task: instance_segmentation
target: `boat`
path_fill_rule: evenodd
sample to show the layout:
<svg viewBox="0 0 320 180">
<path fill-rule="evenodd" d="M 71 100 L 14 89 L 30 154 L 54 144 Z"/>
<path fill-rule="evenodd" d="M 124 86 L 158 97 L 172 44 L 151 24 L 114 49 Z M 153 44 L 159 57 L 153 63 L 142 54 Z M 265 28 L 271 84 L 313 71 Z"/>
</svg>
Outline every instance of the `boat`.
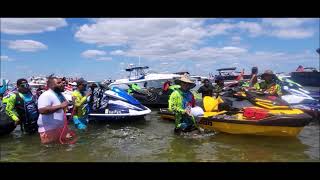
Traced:
<svg viewBox="0 0 320 180">
<path fill-rule="evenodd" d="M 120 79 L 116 80 L 109 85 L 110 87 L 118 85 L 123 85 L 132 84 L 134 83 L 139 84 L 143 86 L 145 82 L 148 82 L 150 87 L 153 81 L 161 81 L 165 82 L 167 80 L 172 80 L 172 79 L 181 77 L 182 76 L 177 74 L 161 73 L 147 73 L 146 70 L 150 68 L 147 66 L 136 66 L 138 67 L 134 67 L 126 68 L 125 71 L 129 72 L 129 74 L 128 78 Z"/>
<path fill-rule="evenodd" d="M 167 73 L 147 73 L 146 70 L 150 67 L 146 66 L 139 66 L 137 67 L 132 67 L 125 69 L 129 74 L 128 78 L 116 80 L 109 85 L 110 88 L 117 87 L 124 90 L 128 89 L 130 84 L 137 84 L 142 89 L 138 91 L 133 91 L 131 94 L 134 98 L 141 102 L 144 105 L 148 107 L 168 107 L 168 100 L 170 93 L 169 91 L 163 89 L 164 84 L 169 81 L 173 85 L 174 80 L 181 77 L 181 74 L 171 73 L 173 74 Z"/>
<path fill-rule="evenodd" d="M 237 110 L 229 111 L 223 110 L 213 111 L 212 105 L 214 104 L 215 100 L 211 97 L 205 97 L 203 102 L 205 111 L 203 115 L 199 117 L 198 126 L 206 130 L 212 130 L 218 132 L 233 134 L 259 135 L 268 136 L 297 136 L 303 128 L 305 126 L 309 124 L 312 118 L 311 116 L 298 109 L 293 109 L 286 105 L 282 104 L 284 102 L 280 99 L 269 100 L 265 99 L 260 99 L 259 96 L 254 96 L 250 93 L 245 92 L 241 97 L 249 100 L 253 105 L 240 108 Z M 161 118 L 173 120 L 175 115 L 166 109 L 161 109 L 159 113 L 161 114 Z"/>
<path fill-rule="evenodd" d="M 319 87 L 320 87 L 320 74 L 319 70 L 313 67 L 307 67 L 302 70 L 304 71 L 298 72 L 292 72 L 290 73 L 291 77 L 292 80 L 304 86 Z M 316 51 L 320 56 L 320 49 L 319 47 Z"/>
<path fill-rule="evenodd" d="M 41 86 L 46 86 L 47 80 L 47 78 L 38 76 L 34 77 L 35 76 L 28 78 L 28 83 L 30 87 L 34 87 L 37 88 Z"/>
<path fill-rule="evenodd" d="M 308 67 L 303 69 L 305 70 L 302 72 L 291 72 L 291 79 L 295 81 L 304 86 L 320 87 L 320 73 L 316 68 Z"/>
<path fill-rule="evenodd" d="M 237 79 L 240 75 L 241 77 L 241 72 L 237 72 L 236 69 L 236 67 L 233 67 L 229 68 L 225 68 L 217 69 L 219 75 L 223 77 L 225 82 L 225 84 L 233 83 L 238 81 Z M 251 76 L 252 75 L 248 75 L 244 74 L 242 76 L 243 80 L 250 80 Z"/>
<path fill-rule="evenodd" d="M 127 94 L 127 92 L 116 87 L 110 89 L 102 84 L 98 84 L 97 87 L 91 87 L 91 91 L 94 92 L 92 96 L 88 97 L 87 102 L 87 107 L 89 110 L 89 120 L 100 120 L 109 121 L 116 120 L 116 121 L 128 119 L 133 120 L 143 118 L 146 114 L 152 113 L 150 109 L 144 106 L 137 100 L 131 96 Z"/>
</svg>

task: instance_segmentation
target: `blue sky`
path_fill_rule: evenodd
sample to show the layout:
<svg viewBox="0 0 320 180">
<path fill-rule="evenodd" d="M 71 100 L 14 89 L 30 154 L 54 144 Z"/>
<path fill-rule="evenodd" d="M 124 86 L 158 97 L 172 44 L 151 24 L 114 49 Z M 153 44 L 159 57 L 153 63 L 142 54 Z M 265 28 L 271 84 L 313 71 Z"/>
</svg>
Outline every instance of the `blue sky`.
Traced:
<svg viewBox="0 0 320 180">
<path fill-rule="evenodd" d="M 188 71 L 194 74 L 207 76 L 211 72 L 215 72 L 217 68 L 238 66 L 238 70 L 244 68 L 248 73 L 253 65 L 259 66 L 260 72 L 266 69 L 271 69 L 277 72 L 291 72 L 299 65 L 319 67 L 319 56 L 315 51 L 319 46 L 319 19 L 301 18 L 218 18 L 204 19 L 196 18 L 192 19 L 186 18 L 181 19 L 177 18 L 104 18 L 100 19 L 92 18 L 1 18 L 1 78 L 6 78 L 14 81 L 18 78 L 36 75 L 47 75 L 54 73 L 59 75 L 84 77 L 89 80 L 102 80 L 108 78 L 120 78 L 127 74 L 122 70 L 132 63 L 137 65 L 140 57 L 142 65 L 148 65 L 153 71 L 162 72 Z"/>
</svg>

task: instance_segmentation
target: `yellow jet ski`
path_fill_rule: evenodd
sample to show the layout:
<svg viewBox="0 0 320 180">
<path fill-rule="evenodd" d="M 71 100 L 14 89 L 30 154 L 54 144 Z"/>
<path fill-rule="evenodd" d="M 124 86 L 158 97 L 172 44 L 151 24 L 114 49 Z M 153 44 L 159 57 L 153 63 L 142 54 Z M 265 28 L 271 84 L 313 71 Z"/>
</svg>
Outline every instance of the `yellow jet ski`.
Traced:
<svg viewBox="0 0 320 180">
<path fill-rule="evenodd" d="M 245 92 L 243 97 L 247 98 L 255 106 L 251 107 L 244 107 L 240 109 L 231 111 L 219 110 L 218 105 L 224 101 L 220 97 L 216 98 L 210 97 L 204 97 L 203 102 L 205 111 L 203 116 L 200 117 L 199 126 L 204 129 L 233 134 L 263 135 L 266 136 L 297 136 L 303 128 L 305 126 L 311 121 L 312 117 L 298 109 L 294 109 L 282 104 L 279 106 L 276 99 L 270 100 L 258 98 L 250 94 Z M 161 118 L 174 120 L 174 114 L 165 109 L 160 109 Z"/>
</svg>

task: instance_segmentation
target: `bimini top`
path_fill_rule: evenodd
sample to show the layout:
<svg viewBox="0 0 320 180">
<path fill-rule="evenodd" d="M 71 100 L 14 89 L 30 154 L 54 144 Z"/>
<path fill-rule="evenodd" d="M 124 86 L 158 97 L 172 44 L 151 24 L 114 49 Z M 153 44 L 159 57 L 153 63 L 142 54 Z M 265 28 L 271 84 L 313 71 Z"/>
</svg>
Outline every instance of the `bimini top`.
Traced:
<svg viewBox="0 0 320 180">
<path fill-rule="evenodd" d="M 140 70 L 147 69 L 150 67 L 146 66 L 140 66 L 136 67 L 126 68 L 125 70 L 130 72 L 136 70 Z"/>
<path fill-rule="evenodd" d="M 236 70 L 236 67 L 232 67 L 230 68 L 225 68 L 217 69 L 217 71 L 232 71 Z"/>
</svg>

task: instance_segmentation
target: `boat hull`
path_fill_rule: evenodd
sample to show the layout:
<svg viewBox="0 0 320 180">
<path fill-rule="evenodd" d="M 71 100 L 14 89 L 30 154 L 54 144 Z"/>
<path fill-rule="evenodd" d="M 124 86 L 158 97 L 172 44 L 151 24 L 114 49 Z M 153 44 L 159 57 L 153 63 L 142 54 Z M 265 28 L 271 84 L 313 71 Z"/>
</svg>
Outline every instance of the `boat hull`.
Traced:
<svg viewBox="0 0 320 180">
<path fill-rule="evenodd" d="M 257 125 L 241 124 L 234 124 L 223 122 L 214 122 L 212 123 L 204 124 L 200 124 L 198 125 L 204 129 L 205 129 L 232 134 L 241 134 L 252 135 L 273 136 L 297 136 L 303 128 L 304 127 L 297 127 L 277 126 L 261 126 Z"/>
<path fill-rule="evenodd" d="M 294 115 L 279 115 L 273 116 L 260 120 L 242 120 L 226 119 L 220 118 L 216 116 L 212 117 L 206 117 L 202 118 L 199 122 L 199 126 L 205 129 L 232 134 L 243 134 L 252 135 L 275 136 L 297 136 L 303 128 L 305 126 L 309 124 L 312 118 L 308 115 L 304 113 L 300 114 Z"/>
<path fill-rule="evenodd" d="M 292 72 L 291 75 L 291 79 L 296 82 L 304 86 L 307 86 L 320 87 L 320 72 Z"/>
</svg>

